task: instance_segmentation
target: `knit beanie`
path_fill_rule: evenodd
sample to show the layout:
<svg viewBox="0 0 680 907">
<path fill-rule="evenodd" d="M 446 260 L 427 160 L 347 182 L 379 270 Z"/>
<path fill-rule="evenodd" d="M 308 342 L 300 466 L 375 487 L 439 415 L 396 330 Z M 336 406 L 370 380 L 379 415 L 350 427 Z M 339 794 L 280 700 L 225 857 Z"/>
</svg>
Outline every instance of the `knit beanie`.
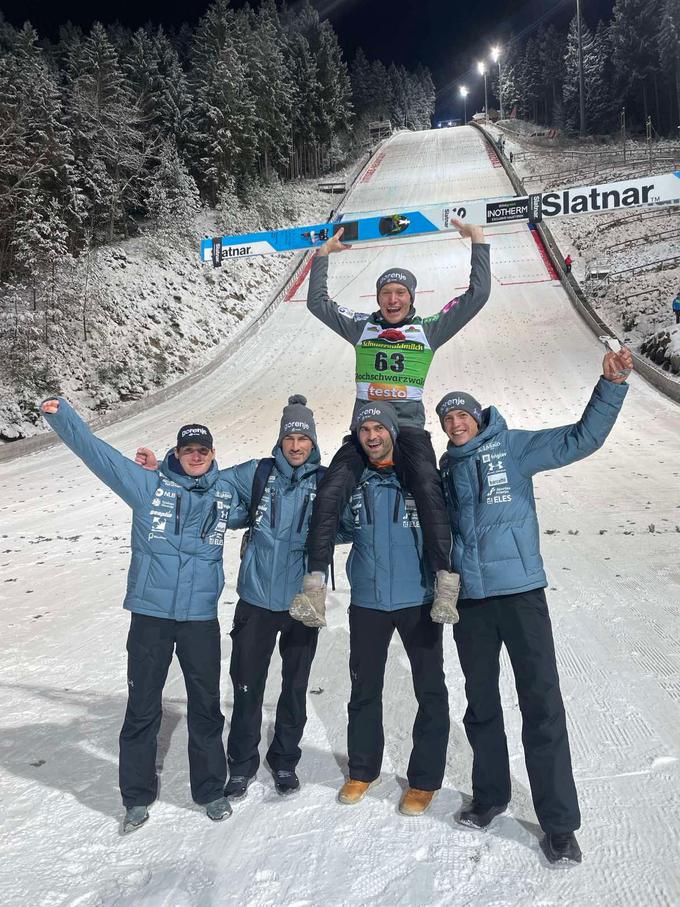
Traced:
<svg viewBox="0 0 680 907">
<path fill-rule="evenodd" d="M 313 411 L 306 406 L 308 400 L 302 395 L 297 394 L 288 397 L 288 404 L 283 408 L 278 441 L 279 445 L 286 435 L 293 434 L 303 434 L 310 438 L 314 445 L 318 447 Z"/>
<path fill-rule="evenodd" d="M 395 409 L 389 402 L 381 402 L 379 403 L 369 403 L 364 406 L 357 412 L 354 424 L 354 428 L 358 431 L 362 424 L 368 421 L 376 421 L 385 427 L 389 432 L 392 438 L 393 442 L 396 441 L 398 433 L 398 417 Z"/>
<path fill-rule="evenodd" d="M 482 416 L 482 408 L 479 402 L 469 394 L 462 392 L 450 392 L 441 399 L 436 408 L 442 427 L 444 429 L 444 418 L 448 412 L 458 410 L 468 413 L 477 423 L 481 428 Z"/>
<path fill-rule="evenodd" d="M 381 289 L 387 284 L 392 283 L 396 283 L 405 287 L 409 292 L 412 304 L 414 304 L 417 281 L 413 273 L 405 269 L 395 268 L 388 270 L 381 274 L 376 283 L 376 294 L 378 295 Z"/>
</svg>

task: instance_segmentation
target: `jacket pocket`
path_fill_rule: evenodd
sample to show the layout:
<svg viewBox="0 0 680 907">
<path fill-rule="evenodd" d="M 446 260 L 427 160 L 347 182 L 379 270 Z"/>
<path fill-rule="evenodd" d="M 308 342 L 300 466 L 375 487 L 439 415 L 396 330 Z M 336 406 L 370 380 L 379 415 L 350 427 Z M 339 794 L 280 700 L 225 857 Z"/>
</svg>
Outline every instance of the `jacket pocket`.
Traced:
<svg viewBox="0 0 680 907">
<path fill-rule="evenodd" d="M 514 526 L 511 529 L 515 544 L 525 573 L 528 577 L 537 572 L 536 557 L 533 556 L 527 545 L 526 541 L 522 532 L 517 530 Z"/>
<path fill-rule="evenodd" d="M 139 598 L 143 598 L 145 588 L 152 559 L 150 555 L 146 554 L 141 557 L 140 565 L 134 585 L 134 595 Z"/>
</svg>

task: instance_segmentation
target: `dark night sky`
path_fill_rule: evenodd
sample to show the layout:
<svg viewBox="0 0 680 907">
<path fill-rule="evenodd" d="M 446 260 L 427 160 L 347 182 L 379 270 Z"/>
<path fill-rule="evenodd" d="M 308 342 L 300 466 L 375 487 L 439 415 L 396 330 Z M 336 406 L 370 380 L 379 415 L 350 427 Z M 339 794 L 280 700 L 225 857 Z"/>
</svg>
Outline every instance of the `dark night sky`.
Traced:
<svg viewBox="0 0 680 907">
<path fill-rule="evenodd" d="M 485 4 L 470 0 L 312 0 L 322 16 L 330 18 L 339 36 L 347 59 L 351 59 L 357 46 L 362 46 L 370 59 L 379 59 L 388 64 L 392 61 L 411 67 L 421 62 L 431 68 L 438 91 L 438 115 L 455 115 L 461 114 L 458 87 L 463 82 L 469 87 L 468 113 L 483 104 L 483 84 L 475 64 L 494 42 L 503 42 L 532 30 L 541 21 L 564 27 L 575 11 L 575 0 L 486 0 Z M 209 0 L 169 4 L 166 0 L 127 0 L 106 4 L 85 3 L 81 0 L 55 0 L 51 4 L 41 0 L 0 0 L 0 9 L 9 22 L 19 25 L 28 18 L 41 35 L 56 36 L 60 24 L 69 20 L 86 28 L 96 19 L 107 23 L 117 20 L 133 29 L 149 21 L 170 26 L 186 20 L 193 26 L 209 4 Z M 613 0 L 582 0 L 583 15 L 592 26 L 600 18 L 609 18 Z M 232 7 L 240 7 L 245 0 L 232 0 Z"/>
</svg>

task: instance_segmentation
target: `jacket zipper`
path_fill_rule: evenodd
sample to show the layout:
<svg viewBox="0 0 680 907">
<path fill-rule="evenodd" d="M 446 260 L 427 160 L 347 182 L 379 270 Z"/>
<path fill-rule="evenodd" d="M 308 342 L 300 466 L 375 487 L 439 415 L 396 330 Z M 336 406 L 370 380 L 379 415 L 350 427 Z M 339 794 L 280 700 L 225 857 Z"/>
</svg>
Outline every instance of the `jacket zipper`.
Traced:
<svg viewBox="0 0 680 907">
<path fill-rule="evenodd" d="M 401 492 L 398 487 L 396 490 L 395 502 L 393 512 L 393 521 L 395 524 L 398 523 L 399 517 L 399 508 L 401 496 Z"/>
<path fill-rule="evenodd" d="M 181 501 L 181 494 L 177 493 L 175 505 L 175 535 L 180 535 L 180 523 Z"/>
<path fill-rule="evenodd" d="M 270 500 L 271 514 L 270 521 L 271 527 L 273 530 L 276 526 L 276 500 L 275 489 L 272 487 L 270 495 Z"/>
<path fill-rule="evenodd" d="M 373 522 L 373 518 L 371 506 L 369 499 L 367 484 L 362 485 L 362 494 L 364 502 L 364 506 L 366 514 L 366 520 L 368 525 L 371 525 Z"/>
<path fill-rule="evenodd" d="M 473 530 L 473 536 L 475 540 L 474 544 L 475 546 L 477 561 L 479 565 L 479 575 L 480 585 L 484 594 L 483 598 L 486 597 L 484 582 L 479 554 L 479 546 L 477 540 L 477 527 L 476 510 L 473 495 L 472 500 Z M 477 459 L 475 462 L 478 468 L 481 465 Z"/>
<path fill-rule="evenodd" d="M 297 534 L 301 533 L 304 525 L 304 521 L 309 501 L 309 494 L 306 494 L 304 499 L 301 513 L 297 528 Z"/>
<path fill-rule="evenodd" d="M 475 461 L 477 475 L 479 486 L 478 503 L 484 503 L 484 483 L 481 463 L 478 458 Z"/>
<path fill-rule="evenodd" d="M 216 521 L 218 509 L 216 502 L 213 502 L 211 509 L 203 524 L 200 535 L 201 539 L 205 539 L 212 529 Z"/>
</svg>

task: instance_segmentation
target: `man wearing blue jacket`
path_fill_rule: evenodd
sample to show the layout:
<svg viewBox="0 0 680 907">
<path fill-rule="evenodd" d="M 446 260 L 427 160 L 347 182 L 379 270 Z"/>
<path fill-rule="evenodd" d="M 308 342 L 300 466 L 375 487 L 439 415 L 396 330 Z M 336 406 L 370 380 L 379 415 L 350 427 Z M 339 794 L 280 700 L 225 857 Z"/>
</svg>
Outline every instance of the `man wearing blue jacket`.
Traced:
<svg viewBox="0 0 680 907">
<path fill-rule="evenodd" d="M 339 802 L 350 805 L 358 803 L 379 779 L 384 746 L 382 718 L 382 691 L 389 644 L 395 629 L 401 638 L 410 663 L 418 708 L 413 729 L 413 746 L 407 773 L 409 785 L 398 806 L 403 815 L 416 816 L 425 812 L 443 781 L 449 730 L 448 696 L 443 669 L 443 625 L 434 622 L 430 614 L 434 591 L 434 573 L 423 550 L 423 539 L 414 498 L 398 480 L 392 459 L 398 430 L 398 413 L 389 403 L 368 403 L 356 413 L 356 432 L 368 463 L 341 519 L 341 537 L 353 543 L 346 567 L 351 589 L 349 614 L 351 695 L 348 707 L 349 777 L 339 793 Z"/>
<path fill-rule="evenodd" d="M 630 351 L 623 349 L 618 353 L 608 352 L 604 358 L 603 373 L 579 422 L 569 426 L 539 431 L 510 430 L 494 406 L 484 410 L 468 392 L 450 392 L 439 403 L 436 410 L 450 442 L 440 464 L 453 532 L 453 569 L 461 575 L 460 622 L 452 629 L 466 683 L 467 709 L 463 721 L 473 753 L 473 802 L 459 816 L 460 823 L 482 829 L 506 809 L 511 797 L 510 771 L 499 689 L 499 658 L 501 645 L 505 644 L 513 668 L 523 724 L 522 740 L 535 811 L 545 835 L 541 845 L 549 861 L 581 862 L 581 852 L 573 832 L 580 827 L 580 814 L 572 769 L 564 708 L 558 678 L 551 625 L 544 591 L 547 581 L 540 552 L 539 533 L 532 479 L 537 472 L 572 464 L 602 447 L 616 420 L 629 386 L 624 382 L 633 365 Z"/>
<path fill-rule="evenodd" d="M 63 398 L 51 398 L 42 403 L 42 411 L 49 424 L 87 467 L 132 508 L 132 551 L 124 607 L 132 613 L 127 643 L 128 661 L 128 703 L 120 739 L 119 782 L 126 813 L 122 827 L 126 833 L 139 827 L 149 818 L 148 807 L 157 798 L 156 749 L 162 713 L 162 692 L 175 649 L 187 688 L 190 780 L 193 801 L 204 806 L 210 819 L 219 820 L 231 815 L 231 806 L 224 795 L 226 763 L 222 738 L 224 719 L 220 707 L 220 630 L 216 609 L 224 583 L 222 558 L 225 529 L 244 524 L 244 514 L 233 486 L 218 471 L 211 434 L 205 426 L 190 424 L 180 428 L 175 449 L 169 451 L 158 470 L 146 471 L 96 436 Z"/>
<path fill-rule="evenodd" d="M 301 588 L 305 569 L 305 547 L 312 506 L 322 471 L 313 414 L 304 396 L 293 395 L 283 410 L 278 441 L 272 452 L 274 460 L 244 552 L 237 587 L 239 597 L 234 614 L 230 671 L 234 690 L 234 703 L 227 748 L 230 777 L 225 792 L 232 800 L 244 796 L 258 769 L 263 700 L 270 661 L 278 635 L 282 667 L 282 687 L 277 706 L 273 740 L 268 749 L 266 760 L 273 773 L 277 792 L 283 796 L 298 791 L 300 784 L 295 770 L 301 756 L 300 743 L 306 722 L 306 698 L 309 676 L 317 645 L 318 629 L 309 627 L 292 618 L 288 611 L 290 601 Z M 252 460 L 225 471 L 245 502 L 250 503 L 258 460 Z"/>
<path fill-rule="evenodd" d="M 278 439 L 269 461 L 251 460 L 220 472 L 236 488 L 240 500 L 254 517 L 247 534 L 237 585 L 239 599 L 234 613 L 230 672 L 233 684 L 234 702 L 227 747 L 229 779 L 224 792 L 232 801 L 243 798 L 258 769 L 263 700 L 270 661 L 278 635 L 282 665 L 282 688 L 277 706 L 274 735 L 266 757 L 273 774 L 277 793 L 284 795 L 298 791 L 300 784 L 295 770 L 301 756 L 300 743 L 306 721 L 306 695 L 311 666 L 317 646 L 318 630 L 293 619 L 288 612 L 289 602 L 301 588 L 305 569 L 307 532 L 317 485 L 323 475 L 313 414 L 303 395 L 292 395 L 283 410 Z M 137 462 L 154 469 L 157 458 L 150 449 L 143 447 L 137 451 Z"/>
</svg>

